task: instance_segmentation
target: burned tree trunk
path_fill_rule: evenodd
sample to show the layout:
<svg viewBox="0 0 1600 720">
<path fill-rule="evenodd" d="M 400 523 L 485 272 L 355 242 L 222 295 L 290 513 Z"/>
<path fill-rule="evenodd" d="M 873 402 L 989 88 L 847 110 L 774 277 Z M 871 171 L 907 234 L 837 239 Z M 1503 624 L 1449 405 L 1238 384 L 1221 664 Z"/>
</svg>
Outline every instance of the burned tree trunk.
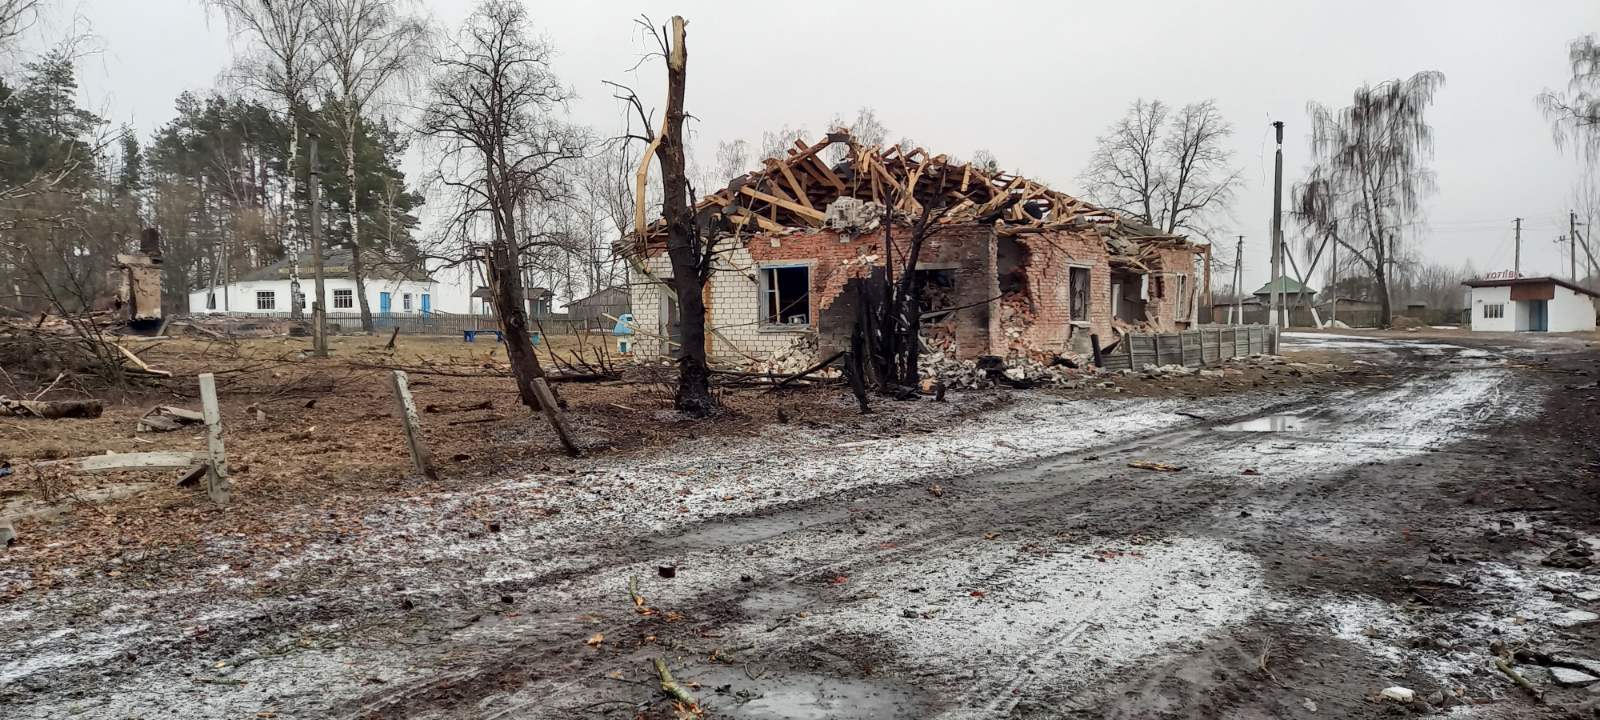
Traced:
<svg viewBox="0 0 1600 720">
<path fill-rule="evenodd" d="M 668 231 L 668 252 L 673 270 L 672 285 L 677 297 L 681 321 L 682 343 L 675 408 L 693 417 L 708 417 L 717 407 L 710 389 L 710 373 L 707 358 L 703 288 L 709 277 L 711 255 L 700 246 L 711 241 L 702 238 L 690 205 L 683 131 L 686 70 L 685 21 L 681 16 L 673 16 L 667 53 L 668 92 L 664 127 L 655 151 L 662 168 L 663 188 L 663 215 Z"/>
<path fill-rule="evenodd" d="M 517 386 L 520 400 L 525 406 L 537 410 L 542 408 L 533 380 L 544 375 L 532 345 L 523 291 L 517 266 L 515 249 L 502 241 L 493 242 L 487 264 L 490 275 L 492 301 L 505 343 L 512 374 Z"/>
</svg>

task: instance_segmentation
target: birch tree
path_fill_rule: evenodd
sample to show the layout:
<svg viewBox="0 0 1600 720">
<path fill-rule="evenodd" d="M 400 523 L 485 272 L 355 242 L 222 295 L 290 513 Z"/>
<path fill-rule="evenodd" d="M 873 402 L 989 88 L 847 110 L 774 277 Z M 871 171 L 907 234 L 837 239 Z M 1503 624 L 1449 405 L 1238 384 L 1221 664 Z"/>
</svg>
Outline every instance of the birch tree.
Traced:
<svg viewBox="0 0 1600 720">
<path fill-rule="evenodd" d="M 320 20 L 314 37 L 316 54 L 328 78 L 332 101 L 331 113 L 336 119 L 348 194 L 344 204 L 347 212 L 349 249 L 363 331 L 371 333 L 374 329 L 364 278 L 357 161 L 360 123 L 382 98 L 384 94 L 417 71 L 426 29 L 420 19 L 402 12 L 402 0 L 312 0 Z"/>
<path fill-rule="evenodd" d="M 300 132 L 308 96 L 313 88 L 321 64 L 313 46 L 318 18 L 316 0 L 204 0 L 207 6 L 221 12 L 233 34 L 245 40 L 248 50 L 236 61 L 235 78 L 243 88 L 279 105 L 287 120 L 288 130 L 285 145 L 285 169 L 279 207 L 286 210 L 298 203 L 298 183 L 297 174 Z M 302 240 L 298 236 L 298 213 L 284 212 L 286 222 L 281 222 L 277 231 L 281 245 L 296 253 Z M 326 298 L 315 298 L 316 302 L 326 307 Z M 292 306 L 298 311 L 297 299 L 291 299 Z M 316 212 L 317 208 L 308 208 L 307 212 Z"/>
<path fill-rule="evenodd" d="M 1380 326 L 1387 328 L 1392 322 L 1390 282 L 1403 236 L 1403 228 L 1421 214 L 1421 199 L 1434 189 L 1433 175 L 1427 164 L 1433 153 L 1432 129 L 1424 115 L 1445 80 L 1443 73 L 1425 70 L 1403 80 L 1397 79 L 1357 88 L 1351 105 L 1336 110 L 1314 102 L 1308 105 L 1312 130 L 1313 167 L 1306 179 L 1291 190 L 1292 214 L 1308 235 L 1331 241 L 1347 251 L 1346 258 L 1364 269 L 1372 278 L 1380 304 Z"/>
</svg>

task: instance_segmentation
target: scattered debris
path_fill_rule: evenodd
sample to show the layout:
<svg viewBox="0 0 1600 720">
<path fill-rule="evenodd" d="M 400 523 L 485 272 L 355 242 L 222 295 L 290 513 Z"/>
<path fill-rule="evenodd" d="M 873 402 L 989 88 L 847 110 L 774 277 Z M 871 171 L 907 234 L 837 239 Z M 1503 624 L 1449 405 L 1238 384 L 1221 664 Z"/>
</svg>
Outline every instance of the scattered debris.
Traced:
<svg viewBox="0 0 1600 720">
<path fill-rule="evenodd" d="M 139 418 L 136 427 L 136 432 L 168 432 L 180 429 L 186 425 L 204 423 L 204 415 L 199 412 L 171 406 L 157 406 L 150 409 Z"/>
<path fill-rule="evenodd" d="M 177 486 L 184 488 L 193 487 L 198 485 L 201 478 L 206 476 L 210 468 L 209 462 L 201 462 L 188 470 L 178 481 Z"/>
<path fill-rule="evenodd" d="M 1183 471 L 1184 467 L 1148 461 L 1131 461 L 1126 465 L 1131 468 L 1155 471 L 1169 472 Z"/>
<path fill-rule="evenodd" d="M 1380 697 L 1402 703 L 1410 703 L 1414 700 L 1415 694 L 1414 690 L 1399 686 L 1392 686 L 1385 689 L 1380 692 Z"/>
</svg>

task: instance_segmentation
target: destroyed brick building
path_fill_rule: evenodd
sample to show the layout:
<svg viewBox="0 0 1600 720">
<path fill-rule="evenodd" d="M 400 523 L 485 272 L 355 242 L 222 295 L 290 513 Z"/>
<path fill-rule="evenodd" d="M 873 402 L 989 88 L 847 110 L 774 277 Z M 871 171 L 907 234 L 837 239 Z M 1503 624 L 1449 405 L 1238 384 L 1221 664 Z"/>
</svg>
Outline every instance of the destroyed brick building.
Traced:
<svg viewBox="0 0 1600 720">
<path fill-rule="evenodd" d="M 1088 354 L 1092 333 L 1108 346 L 1128 330 L 1176 330 L 1193 325 L 1209 302 L 1209 249 L 1018 176 L 984 170 L 919 150 L 860 145 L 845 132 L 834 132 L 814 146 L 798 140 L 784 159 L 766 159 L 764 169 L 741 176 L 694 206 L 704 232 L 716 237 L 715 267 L 706 288 L 708 355 L 726 361 L 757 361 L 782 353 L 825 354 L 848 346 L 860 295 L 851 289 L 885 271 L 885 203 L 895 207 L 887 246 L 904 253 L 912 221 L 930 207 L 937 208 L 938 228 L 926 241 L 915 266 L 921 276 L 923 337 L 957 357 Z M 667 283 L 673 271 L 665 249 L 665 227 L 659 221 L 621 245 L 630 259 L 634 318 L 640 331 L 636 353 L 672 355 L 677 342 L 675 298 Z M 838 145 L 847 149 L 842 161 L 828 163 L 823 152 Z M 895 257 L 890 272 L 906 267 L 903 256 Z"/>
</svg>

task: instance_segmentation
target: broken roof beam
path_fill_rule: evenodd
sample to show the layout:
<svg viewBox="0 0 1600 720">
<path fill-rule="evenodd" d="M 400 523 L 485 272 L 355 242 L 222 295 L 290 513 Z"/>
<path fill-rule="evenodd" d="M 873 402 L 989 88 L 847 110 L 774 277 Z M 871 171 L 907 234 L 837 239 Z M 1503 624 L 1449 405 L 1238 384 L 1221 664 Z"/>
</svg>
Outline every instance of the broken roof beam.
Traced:
<svg viewBox="0 0 1600 720">
<path fill-rule="evenodd" d="M 814 226 L 820 225 L 825 217 L 824 213 L 796 202 L 759 191 L 747 185 L 739 190 L 744 194 L 754 199 L 766 202 L 775 207 L 780 207 L 807 221 Z"/>
<path fill-rule="evenodd" d="M 793 190 L 794 197 L 802 204 L 811 209 L 816 209 L 809 197 L 806 189 L 791 170 L 790 164 L 772 160 L 768 160 L 768 168 L 776 167 Z"/>
</svg>

